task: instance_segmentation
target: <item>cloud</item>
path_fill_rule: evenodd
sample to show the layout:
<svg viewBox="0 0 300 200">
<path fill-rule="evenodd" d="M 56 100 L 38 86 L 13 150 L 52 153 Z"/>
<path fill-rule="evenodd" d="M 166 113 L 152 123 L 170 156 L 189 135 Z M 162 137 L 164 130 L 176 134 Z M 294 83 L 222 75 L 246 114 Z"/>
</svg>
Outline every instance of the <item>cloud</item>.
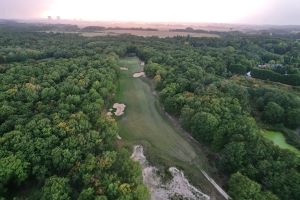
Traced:
<svg viewBox="0 0 300 200">
<path fill-rule="evenodd" d="M 0 0 L 0 18 L 40 18 L 49 15 L 55 16 L 59 15 L 67 19 L 80 18 L 90 20 L 113 20 L 136 21 L 150 21 L 207 22 L 239 23 L 262 24 L 300 24 L 300 5 L 299 0 Z"/>
<path fill-rule="evenodd" d="M 54 1 L 55 0 L 1 0 L 0 3 L 0 18 L 35 18 L 40 17 L 41 13 L 45 10 L 49 8 Z"/>
<path fill-rule="evenodd" d="M 247 18 L 242 22 L 246 22 L 256 24 L 280 24 L 278 25 L 291 24 L 300 25 L 300 5 L 299 0 L 265 0 L 266 2 L 264 8 L 259 12 L 254 13 L 251 15 L 247 16 Z"/>
</svg>

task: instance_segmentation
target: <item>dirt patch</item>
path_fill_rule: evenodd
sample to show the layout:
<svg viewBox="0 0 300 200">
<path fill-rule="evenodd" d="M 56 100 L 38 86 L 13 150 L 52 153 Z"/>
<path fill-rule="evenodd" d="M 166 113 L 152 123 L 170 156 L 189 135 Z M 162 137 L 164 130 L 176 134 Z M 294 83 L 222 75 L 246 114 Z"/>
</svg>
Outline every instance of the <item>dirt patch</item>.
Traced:
<svg viewBox="0 0 300 200">
<path fill-rule="evenodd" d="M 128 68 L 126 67 L 120 67 L 120 70 L 127 71 L 128 71 Z"/>
<path fill-rule="evenodd" d="M 145 72 L 136 72 L 138 73 L 134 73 L 133 76 L 135 78 L 141 77 L 145 77 Z"/>
<path fill-rule="evenodd" d="M 133 153 L 131 156 L 132 159 L 139 162 L 142 167 L 143 181 L 148 188 L 151 194 L 151 200 L 170 200 L 176 198 L 194 200 L 209 200 L 210 198 L 209 196 L 203 193 L 192 185 L 191 185 L 187 179 L 184 175 L 183 172 L 174 167 L 169 167 L 169 171 L 172 177 L 172 178 L 165 183 L 161 180 L 160 171 L 155 167 L 149 165 L 143 152 L 143 147 L 140 145 L 135 145 Z"/>
<path fill-rule="evenodd" d="M 124 114 L 124 112 L 126 105 L 124 104 L 115 103 L 113 106 L 114 109 L 115 107 L 116 111 L 113 113 L 117 116 L 120 116 Z"/>
</svg>

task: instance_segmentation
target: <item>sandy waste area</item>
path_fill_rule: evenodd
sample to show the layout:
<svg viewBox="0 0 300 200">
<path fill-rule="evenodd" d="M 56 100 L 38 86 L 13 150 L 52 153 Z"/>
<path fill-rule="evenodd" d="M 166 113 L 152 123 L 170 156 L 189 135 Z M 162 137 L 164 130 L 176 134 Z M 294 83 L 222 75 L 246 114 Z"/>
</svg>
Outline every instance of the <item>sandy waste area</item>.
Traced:
<svg viewBox="0 0 300 200">
<path fill-rule="evenodd" d="M 141 145 L 136 145 L 133 152 L 131 156 L 132 159 L 139 162 L 142 168 L 143 182 L 148 188 L 150 192 L 151 196 L 151 200 L 170 200 L 176 197 L 179 197 L 183 199 L 196 200 L 210 200 L 210 197 L 202 192 L 192 185 L 189 182 L 182 171 L 174 167 L 169 167 L 169 171 L 172 177 L 171 179 L 166 182 L 162 181 L 159 170 L 155 166 L 150 166 L 146 159 L 144 155 L 143 148 Z"/>
</svg>

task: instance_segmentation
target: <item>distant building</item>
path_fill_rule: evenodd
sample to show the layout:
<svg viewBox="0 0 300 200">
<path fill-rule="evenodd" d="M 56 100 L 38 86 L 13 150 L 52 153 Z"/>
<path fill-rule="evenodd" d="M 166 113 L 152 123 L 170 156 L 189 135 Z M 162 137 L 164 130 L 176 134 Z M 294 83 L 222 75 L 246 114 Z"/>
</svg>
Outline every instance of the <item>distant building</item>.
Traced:
<svg viewBox="0 0 300 200">
<path fill-rule="evenodd" d="M 48 20 L 52 20 L 52 17 L 50 16 L 48 16 Z"/>
<path fill-rule="evenodd" d="M 281 68 L 284 66 L 281 64 L 263 64 L 261 65 L 257 65 L 257 67 L 262 68 L 271 68 L 272 69 Z"/>
<path fill-rule="evenodd" d="M 260 68 L 269 68 L 271 66 L 268 64 L 264 64 L 260 65 L 256 65 Z"/>
<path fill-rule="evenodd" d="M 61 19 L 60 16 L 57 16 L 56 19 L 59 20 Z"/>
</svg>

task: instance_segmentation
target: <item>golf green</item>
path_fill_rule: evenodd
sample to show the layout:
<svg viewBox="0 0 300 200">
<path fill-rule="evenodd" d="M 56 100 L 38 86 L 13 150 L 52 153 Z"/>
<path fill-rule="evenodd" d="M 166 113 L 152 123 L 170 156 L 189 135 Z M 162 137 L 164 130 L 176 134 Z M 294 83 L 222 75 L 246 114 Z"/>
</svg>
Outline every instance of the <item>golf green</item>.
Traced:
<svg viewBox="0 0 300 200">
<path fill-rule="evenodd" d="M 286 143 L 284 135 L 282 133 L 273 131 L 271 131 L 265 130 L 260 133 L 264 136 L 264 137 L 270 140 L 276 145 L 283 149 L 287 149 L 295 153 L 300 156 L 300 151 L 298 149 L 287 143 Z"/>
</svg>

